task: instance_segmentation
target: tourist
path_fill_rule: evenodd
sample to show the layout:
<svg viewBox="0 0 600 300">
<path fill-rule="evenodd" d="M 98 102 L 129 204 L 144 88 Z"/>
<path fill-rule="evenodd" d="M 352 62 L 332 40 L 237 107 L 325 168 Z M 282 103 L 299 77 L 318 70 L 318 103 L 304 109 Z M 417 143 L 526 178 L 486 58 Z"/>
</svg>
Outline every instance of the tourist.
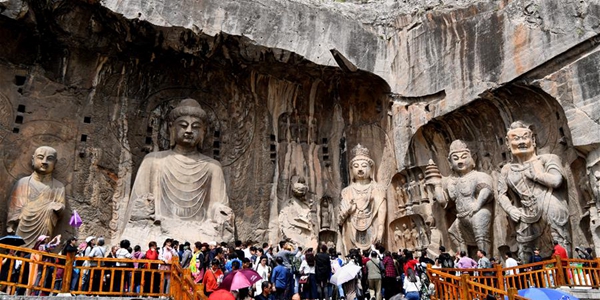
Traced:
<svg viewBox="0 0 600 300">
<path fill-rule="evenodd" d="M 97 239 L 97 243 L 88 255 L 92 260 L 90 260 L 90 265 L 92 273 L 91 278 L 92 278 L 91 291 L 93 293 L 101 291 L 101 284 L 103 280 L 101 270 L 94 268 L 98 266 L 98 261 L 93 258 L 104 258 L 106 250 L 104 246 L 105 244 L 104 238 L 101 237 Z"/>
<path fill-rule="evenodd" d="M 562 261 L 563 266 L 566 266 L 567 262 L 568 256 L 566 249 L 560 245 L 558 241 L 554 240 L 556 241 L 553 241 L 553 246 L 554 244 L 553 250 L 552 257 L 559 256 Z"/>
<path fill-rule="evenodd" d="M 471 258 L 467 256 L 466 251 L 465 252 L 464 250 L 459 252 L 459 260 L 456 265 L 457 268 L 462 269 L 469 269 L 476 268 L 477 266 L 477 262 L 476 262 Z"/>
<path fill-rule="evenodd" d="M 223 277 L 223 273 L 220 267 L 220 262 L 218 259 L 214 259 L 211 263 L 211 267 L 206 272 L 203 279 L 204 287 L 205 291 L 204 292 L 206 296 L 210 296 L 210 294 L 217 290 L 221 282 Z"/>
<path fill-rule="evenodd" d="M 300 276 L 300 284 L 302 284 L 302 293 L 303 299 L 307 299 L 312 300 L 318 298 L 317 284 L 317 280 L 315 275 L 315 264 L 316 260 L 311 248 L 309 248 L 305 255 L 305 259 L 302 260 L 299 270 Z"/>
<path fill-rule="evenodd" d="M 424 251 L 421 251 L 421 255 L 419 258 L 419 262 L 420 264 L 429 265 L 433 265 L 435 261 L 428 257 L 428 254 L 426 250 L 422 250 Z"/>
<path fill-rule="evenodd" d="M 150 263 L 146 265 L 146 269 L 152 270 L 149 272 L 145 272 L 144 277 L 144 284 L 143 286 L 144 292 L 156 294 L 160 292 L 160 282 L 161 274 L 155 270 L 159 270 L 159 264 L 155 263 Z M 159 260 L 159 253 L 157 250 L 157 244 L 154 240 L 149 243 L 149 248 L 145 254 L 145 258 L 149 260 Z"/>
<path fill-rule="evenodd" d="M 512 257 L 512 253 L 510 252 L 506 252 L 505 257 L 505 268 L 514 268 L 509 270 L 508 271 L 507 269 L 505 274 L 508 275 L 512 275 L 517 274 L 519 273 L 519 269 L 513 267 L 518 267 L 518 262 Z"/>
<path fill-rule="evenodd" d="M 273 270 L 271 277 L 271 282 L 275 285 L 273 286 L 274 296 L 274 300 L 280 300 L 287 299 L 287 295 L 288 291 L 291 287 L 292 280 L 292 276 L 290 268 L 284 266 L 283 257 L 278 255 L 275 259 L 277 266 Z"/>
<path fill-rule="evenodd" d="M 130 288 L 130 290 L 135 292 L 136 293 L 140 293 L 142 278 L 142 272 L 139 270 L 135 270 L 133 274 L 132 285 L 133 289 Z M 140 245 L 135 245 L 133 251 L 132 255 L 132 259 L 136 260 L 140 260 L 145 258 Z M 136 262 L 133 263 L 133 268 L 138 269 L 143 269 L 144 265 L 140 263 Z"/>
<path fill-rule="evenodd" d="M 265 280 L 261 282 L 259 286 L 257 281 L 257 286 L 261 287 L 261 291 L 257 291 L 257 293 L 254 298 L 256 300 L 269 300 L 272 289 L 272 284 Z M 266 257 L 265 260 L 266 262 Z"/>
<path fill-rule="evenodd" d="M 185 242 L 183 245 L 183 251 L 181 255 L 181 259 L 180 264 L 183 269 L 185 269 L 189 268 L 192 256 L 192 252 L 190 248 L 190 244 L 189 242 Z"/>
<path fill-rule="evenodd" d="M 438 258 L 439 258 L 442 268 L 454 268 L 454 261 L 449 253 L 446 252 L 446 248 L 444 246 L 440 246 L 439 249 L 441 252 L 441 253 Z"/>
<path fill-rule="evenodd" d="M 51 279 L 54 268 L 50 266 L 45 269 L 46 278 L 42 278 L 44 271 L 43 265 L 36 263 L 40 261 L 47 262 L 52 262 L 52 259 L 44 256 L 38 253 L 34 253 L 31 258 L 32 258 L 34 262 L 31 266 L 32 270 L 30 270 L 30 283 L 34 280 L 33 286 L 35 287 L 40 286 L 41 283 L 44 288 L 51 288 L 50 284 L 51 284 L 52 279 Z M 49 236 L 41 235 L 33 247 L 33 249 L 42 252 L 50 252 L 60 244 L 61 235 L 57 235 L 51 241 Z M 45 292 L 34 291 L 33 295 L 45 295 Z"/>
<path fill-rule="evenodd" d="M 342 259 L 339 257 L 342 253 L 337 253 L 335 248 L 330 248 L 329 251 L 331 272 L 332 276 L 339 270 L 344 263 Z M 345 296 L 342 286 L 343 285 L 334 286 L 333 284 L 329 284 L 328 287 L 328 292 L 327 296 L 328 298 L 332 298 L 334 289 L 336 290 L 337 295 L 336 299 L 344 298 Z"/>
<path fill-rule="evenodd" d="M 178 255 L 175 249 L 172 245 L 174 241 L 168 237 L 164 242 L 162 247 L 159 252 L 159 260 L 160 260 L 166 263 L 160 265 L 159 269 L 163 271 L 164 284 L 164 288 L 163 293 L 168 293 L 170 288 L 170 279 L 171 263 L 174 257 Z"/>
<path fill-rule="evenodd" d="M 205 268 L 204 260 L 205 262 L 205 256 L 202 250 L 205 250 L 205 245 L 200 242 L 194 242 L 194 252 L 192 255 L 189 266 L 191 274 L 193 278 L 195 283 L 201 283 L 204 276 Z"/>
<path fill-rule="evenodd" d="M 381 292 L 382 284 L 382 279 L 384 270 L 380 265 L 380 260 L 379 260 L 377 252 L 373 251 L 370 256 L 370 260 L 366 263 L 368 280 L 368 287 L 371 297 L 375 297 L 376 300 L 381 300 L 382 298 Z"/>
<path fill-rule="evenodd" d="M 407 269 L 406 278 L 404 281 L 403 287 L 405 291 L 405 296 L 406 300 L 419 300 L 420 298 L 420 294 L 421 286 L 420 277 L 416 276 L 414 271 L 411 267 L 410 269 Z"/>
<path fill-rule="evenodd" d="M 389 299 L 395 295 L 399 293 L 397 286 L 399 285 L 399 281 L 396 280 L 399 275 L 397 271 L 398 269 L 395 263 L 391 253 L 388 251 L 384 251 L 384 257 L 382 263 L 384 267 L 384 275 L 382 283 L 382 287 L 385 293 L 384 298 Z"/>
<path fill-rule="evenodd" d="M 115 267 L 118 269 L 114 271 L 113 289 L 111 291 L 120 293 L 123 292 L 127 292 L 130 287 L 130 278 L 131 272 L 129 271 L 117 270 L 120 268 L 125 268 L 132 267 L 131 263 L 121 262 L 115 262 Z M 120 241 L 118 250 L 115 253 L 114 257 L 118 259 L 131 259 L 132 257 L 131 253 L 129 252 L 130 244 L 129 240 L 125 239 Z M 124 285 L 125 286 L 121 287 L 122 280 Z"/>
<path fill-rule="evenodd" d="M 255 283 L 256 291 L 256 296 L 257 296 L 264 291 L 262 291 L 258 288 L 261 287 L 263 282 L 268 282 L 271 277 L 271 267 L 267 264 L 268 260 L 269 259 L 265 256 L 261 256 L 263 257 L 260 257 L 260 262 L 256 268 L 256 272 L 261 276 L 261 279 Z M 258 249 L 261 250 L 263 249 Z"/>
<path fill-rule="evenodd" d="M 326 245 L 322 244 L 319 248 L 319 253 L 317 253 L 315 258 L 316 262 L 315 275 L 316 281 L 316 285 L 319 290 L 319 295 L 320 299 L 326 299 L 328 296 L 330 288 L 329 279 L 331 278 L 332 272 L 330 257 L 328 253 L 328 249 Z"/>
</svg>

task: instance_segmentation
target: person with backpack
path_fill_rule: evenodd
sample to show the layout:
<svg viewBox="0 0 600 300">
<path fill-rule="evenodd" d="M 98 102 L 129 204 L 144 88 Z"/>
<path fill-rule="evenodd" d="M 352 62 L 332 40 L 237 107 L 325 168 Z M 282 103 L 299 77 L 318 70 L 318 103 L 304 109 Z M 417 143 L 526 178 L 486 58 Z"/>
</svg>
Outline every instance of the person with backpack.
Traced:
<svg viewBox="0 0 600 300">
<path fill-rule="evenodd" d="M 301 276 L 299 282 L 302 286 L 301 291 L 302 299 L 306 299 L 313 300 L 318 298 L 317 284 L 316 275 L 316 260 L 315 255 L 309 247 L 306 253 L 299 270 Z"/>
<path fill-rule="evenodd" d="M 409 268 L 406 274 L 406 279 L 405 279 L 403 287 L 405 291 L 405 298 L 408 300 L 420 300 L 421 283 L 420 279 L 417 275 L 416 277 L 415 271 L 411 268 Z"/>
<path fill-rule="evenodd" d="M 450 254 L 446 252 L 446 248 L 444 246 L 440 246 L 439 249 L 441 252 L 441 253 L 438 258 L 443 269 L 444 268 L 454 268 L 454 260 Z"/>
<path fill-rule="evenodd" d="M 330 257 L 327 253 L 328 249 L 326 245 L 322 244 L 319 249 L 319 252 L 315 255 L 316 264 L 315 273 L 316 283 L 319 293 L 320 299 L 326 299 L 328 294 L 329 280 L 331 276 L 332 272 L 331 267 Z"/>
<path fill-rule="evenodd" d="M 371 299 L 375 298 L 377 300 L 382 300 L 381 290 L 382 286 L 383 269 L 381 266 L 381 261 L 379 260 L 377 252 L 373 251 L 370 256 L 370 260 L 366 264 L 367 270 L 368 288 L 370 292 Z"/>
</svg>

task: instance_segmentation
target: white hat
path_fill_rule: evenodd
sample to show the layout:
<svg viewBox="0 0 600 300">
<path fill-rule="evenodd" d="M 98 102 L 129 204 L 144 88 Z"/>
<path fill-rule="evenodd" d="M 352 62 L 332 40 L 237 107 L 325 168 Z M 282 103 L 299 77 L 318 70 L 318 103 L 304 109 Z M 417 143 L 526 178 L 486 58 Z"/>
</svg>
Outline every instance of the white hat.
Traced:
<svg viewBox="0 0 600 300">
<path fill-rule="evenodd" d="M 85 243 L 88 243 L 95 239 L 95 237 L 93 236 L 88 236 L 85 241 L 87 242 Z"/>
</svg>

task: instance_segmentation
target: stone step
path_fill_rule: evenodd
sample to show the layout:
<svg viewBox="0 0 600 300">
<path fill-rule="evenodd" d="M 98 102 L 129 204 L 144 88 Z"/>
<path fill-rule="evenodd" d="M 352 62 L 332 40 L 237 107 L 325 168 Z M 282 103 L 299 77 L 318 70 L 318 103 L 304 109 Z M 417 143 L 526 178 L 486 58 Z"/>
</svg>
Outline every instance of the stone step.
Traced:
<svg viewBox="0 0 600 300">
<path fill-rule="evenodd" d="M 569 293 L 578 298 L 581 300 L 591 300 L 600 299 L 600 290 L 596 289 L 581 287 L 570 288 L 568 287 L 562 287 L 558 289 L 568 293 Z"/>
</svg>

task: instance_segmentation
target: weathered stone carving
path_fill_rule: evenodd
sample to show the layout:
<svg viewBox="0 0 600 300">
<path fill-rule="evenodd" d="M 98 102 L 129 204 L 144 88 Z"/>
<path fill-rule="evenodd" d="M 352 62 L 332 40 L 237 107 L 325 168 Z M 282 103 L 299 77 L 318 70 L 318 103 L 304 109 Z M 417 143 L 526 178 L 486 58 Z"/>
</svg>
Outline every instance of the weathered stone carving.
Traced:
<svg viewBox="0 0 600 300">
<path fill-rule="evenodd" d="M 170 139 L 171 150 L 155 152 L 146 155 L 140 167 L 132 189 L 128 211 L 130 223 L 126 227 L 123 236 L 135 240 L 139 238 L 139 230 L 144 230 L 153 223 L 160 226 L 153 226 L 149 234 L 153 239 L 164 235 L 185 240 L 212 240 L 230 240 L 233 236 L 233 213 L 230 207 L 223 174 L 220 164 L 215 160 L 200 153 L 199 149 L 207 129 L 206 113 L 194 99 L 185 99 L 169 113 Z M 184 225 L 187 230 L 180 230 Z M 143 236 L 149 236 L 145 231 Z"/>
<path fill-rule="evenodd" d="M 457 218 L 450 227 L 449 234 L 455 246 L 465 250 L 469 246 L 475 246 L 489 252 L 491 245 L 492 206 L 493 200 L 493 180 L 491 176 L 482 172 L 474 171 L 475 165 L 469 149 L 462 140 L 456 140 L 451 143 L 448 159 L 454 174 L 442 178 L 432 160 L 427 168 L 428 176 L 428 184 L 433 186 L 435 198 L 444 208 L 448 207 L 449 202 L 454 202 L 457 212 Z"/>
<path fill-rule="evenodd" d="M 293 197 L 289 200 L 289 204 L 281 210 L 279 216 L 280 228 L 284 238 L 289 240 L 299 245 L 307 247 L 313 246 L 316 242 L 315 229 L 311 221 L 312 217 L 311 207 L 306 197 L 308 191 L 308 187 L 305 183 L 304 178 L 299 178 L 297 182 L 293 184 L 292 193 Z"/>
<path fill-rule="evenodd" d="M 586 171 L 587 173 L 592 196 L 592 202 L 589 209 L 590 219 L 590 230 L 595 249 L 595 253 L 600 253 L 600 178 L 600 148 L 598 148 L 588 154 Z"/>
<path fill-rule="evenodd" d="M 569 214 L 566 199 L 558 193 L 563 186 L 564 172 L 560 158 L 552 154 L 537 155 L 535 138 L 532 130 L 521 121 L 516 121 L 511 124 L 506 137 L 506 143 L 512 154 L 513 160 L 502 168 L 498 184 L 498 200 L 500 205 L 517 225 L 516 237 L 519 247 L 519 256 L 525 260 L 535 245 L 550 245 L 553 239 L 569 250 L 570 238 L 568 228 Z"/>
<path fill-rule="evenodd" d="M 342 228 L 342 242 L 345 250 L 353 248 L 368 249 L 374 243 L 382 240 L 384 231 L 386 212 L 386 192 L 385 188 L 376 182 L 374 176 L 374 162 L 371 158 L 368 149 L 359 144 L 352 151 L 352 158 L 350 162 L 351 176 L 351 184 L 342 190 L 341 197 L 340 217 L 339 224 Z"/>
<path fill-rule="evenodd" d="M 331 197 L 327 196 L 325 196 L 321 198 L 320 209 L 320 222 L 321 226 L 320 229 L 322 230 L 326 229 L 330 229 L 331 225 L 331 211 L 330 209 Z"/>
<path fill-rule="evenodd" d="M 32 157 L 32 164 L 34 171 L 32 175 L 19 179 L 13 188 L 10 199 L 7 223 L 7 231 L 23 237 L 26 242 L 26 247 L 32 246 L 40 235 L 53 235 L 53 231 L 57 223 L 59 217 L 59 213 L 64 210 L 66 202 L 64 185 L 53 177 L 53 173 L 57 159 L 57 151 L 53 148 L 47 146 L 43 146 L 36 149 Z"/>
</svg>

